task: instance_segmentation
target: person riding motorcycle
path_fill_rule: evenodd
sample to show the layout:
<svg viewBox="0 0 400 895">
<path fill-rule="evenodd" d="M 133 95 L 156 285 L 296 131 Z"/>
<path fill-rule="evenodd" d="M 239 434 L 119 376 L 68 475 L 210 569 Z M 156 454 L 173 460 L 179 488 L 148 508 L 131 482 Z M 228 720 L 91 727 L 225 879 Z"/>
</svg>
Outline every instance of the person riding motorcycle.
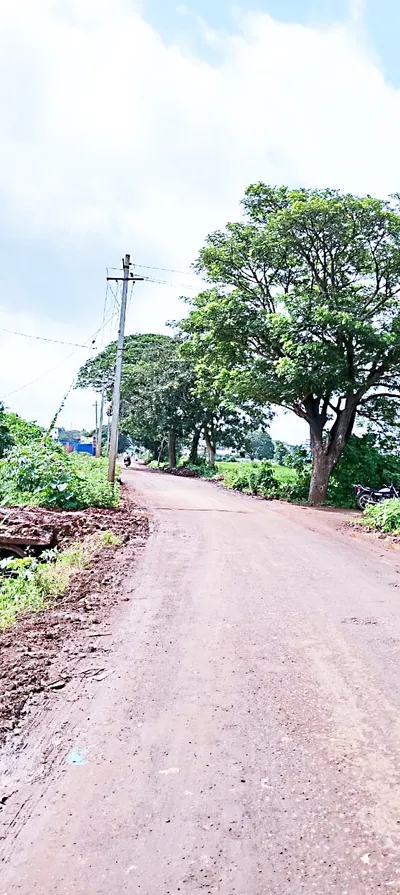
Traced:
<svg viewBox="0 0 400 895">
<path fill-rule="evenodd" d="M 123 460 L 125 467 L 129 467 L 131 464 L 131 457 L 129 452 L 127 450 L 124 454 Z"/>
</svg>

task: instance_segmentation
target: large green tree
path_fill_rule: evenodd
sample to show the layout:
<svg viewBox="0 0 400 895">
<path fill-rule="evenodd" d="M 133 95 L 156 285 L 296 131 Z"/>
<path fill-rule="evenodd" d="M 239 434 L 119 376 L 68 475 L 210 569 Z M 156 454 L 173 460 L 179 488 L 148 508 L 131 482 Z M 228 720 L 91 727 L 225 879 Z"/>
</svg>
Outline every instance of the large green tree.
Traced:
<svg viewBox="0 0 400 895">
<path fill-rule="evenodd" d="M 256 459 L 260 460 L 265 459 L 272 459 L 274 456 L 274 443 L 269 433 L 260 428 L 250 432 L 247 438 L 245 447 L 251 459 Z"/>
<path fill-rule="evenodd" d="M 191 351 L 183 349 L 180 337 L 159 336 L 147 334 L 128 336 L 125 341 L 122 374 L 121 405 L 121 430 L 138 443 L 151 450 L 154 457 L 167 445 L 170 466 L 176 466 L 176 445 L 178 441 L 191 442 L 190 461 L 196 463 L 200 436 L 204 435 L 210 464 L 214 463 L 217 445 L 227 445 L 237 448 L 244 447 L 248 429 L 264 419 L 264 414 L 257 409 L 253 410 L 249 402 L 236 405 L 221 394 L 212 381 L 206 381 L 205 373 L 199 387 Z M 112 396 L 116 351 L 116 344 L 112 343 L 102 352 L 82 367 L 77 380 L 77 387 L 90 387 L 99 392 L 105 386 L 109 400 Z"/>
<path fill-rule="evenodd" d="M 197 357 L 199 377 L 204 371 L 227 396 L 288 408 L 309 424 L 313 467 L 309 501 L 317 505 L 325 500 L 329 477 L 350 438 L 356 419 L 369 419 L 386 429 L 398 425 L 400 357 L 400 201 L 398 195 L 386 201 L 343 195 L 335 191 L 275 188 L 259 183 L 248 188 L 244 200 L 245 222 L 229 224 L 225 230 L 211 233 L 199 255 L 195 268 L 210 282 L 210 288 L 193 299 L 191 312 L 182 325 Z"/>
<path fill-rule="evenodd" d="M 170 337 L 151 334 L 136 334 L 125 337 L 122 374 L 120 427 L 122 432 L 151 451 L 156 456 L 164 440 L 168 441 L 171 466 L 176 464 L 175 452 L 176 438 L 183 434 L 183 419 L 187 420 L 189 413 L 187 405 L 191 398 L 186 367 L 178 355 L 177 346 Z M 99 392 L 105 387 L 108 400 L 112 401 L 116 355 L 116 345 L 114 341 L 95 357 L 85 363 L 78 374 L 77 387 L 89 387 Z"/>
</svg>

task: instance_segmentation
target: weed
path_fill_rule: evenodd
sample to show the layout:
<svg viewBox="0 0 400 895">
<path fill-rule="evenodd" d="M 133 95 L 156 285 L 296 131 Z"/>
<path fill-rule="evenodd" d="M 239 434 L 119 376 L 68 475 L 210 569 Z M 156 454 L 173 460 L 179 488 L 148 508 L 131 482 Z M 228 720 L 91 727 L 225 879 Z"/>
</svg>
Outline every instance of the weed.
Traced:
<svg viewBox="0 0 400 895">
<path fill-rule="evenodd" d="M 400 533 L 400 500 L 396 499 L 385 500 L 378 504 L 367 506 L 364 515 L 363 523 L 368 526 L 386 533 Z"/>
<path fill-rule="evenodd" d="M 108 530 L 101 533 L 101 541 L 104 546 L 110 546 L 119 547 L 121 544 L 121 538 L 117 535 L 111 531 Z"/>
<path fill-rule="evenodd" d="M 48 441 L 38 444 L 17 445 L 8 452 L 5 458 L 0 461 L 0 499 L 3 505 L 30 505 L 56 507 L 67 509 L 83 509 L 89 507 L 108 507 L 117 505 L 119 501 L 119 485 L 112 486 L 107 480 L 107 461 L 77 454 L 67 455 L 63 448 L 53 442 Z"/>
</svg>

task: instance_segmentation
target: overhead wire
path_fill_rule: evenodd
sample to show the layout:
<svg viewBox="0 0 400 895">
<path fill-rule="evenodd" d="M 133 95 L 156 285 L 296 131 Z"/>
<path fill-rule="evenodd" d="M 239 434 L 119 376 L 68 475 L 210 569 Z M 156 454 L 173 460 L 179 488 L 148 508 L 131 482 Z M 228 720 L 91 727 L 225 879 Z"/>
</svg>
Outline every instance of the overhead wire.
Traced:
<svg viewBox="0 0 400 895">
<path fill-rule="evenodd" d="M 0 397 L 0 400 L 4 400 L 12 395 L 16 394 L 34 384 L 47 376 L 77 353 L 75 350 L 56 364 L 56 365 L 23 385 L 15 389 Z M 103 327 L 103 325 L 98 328 L 98 329 L 93 335 L 86 340 L 86 343 L 93 342 Z M 116 310 L 113 313 L 104 324 L 105 327 L 116 314 Z M 85 344 L 83 347 L 90 348 L 89 344 Z"/>
<path fill-rule="evenodd" d="M 141 264 L 136 264 L 135 262 L 135 266 L 141 269 L 145 269 L 165 272 L 169 272 L 181 274 L 186 275 L 196 275 L 192 271 L 184 270 L 172 269 L 163 267 L 159 267 Z"/>
<path fill-rule="evenodd" d="M 118 284 L 114 290 L 111 285 L 111 281 L 108 280 L 104 299 L 102 324 L 94 334 L 86 340 L 83 344 L 54 339 L 15 331 L 0 327 L 0 330 L 15 335 L 36 340 L 44 341 L 56 344 L 62 344 L 74 346 L 74 348 L 83 348 L 90 349 L 95 347 L 86 343 L 90 342 L 94 342 L 96 337 L 100 332 L 104 335 L 105 327 L 113 321 L 120 308 L 120 303 L 118 299 Z M 76 354 L 75 350 L 48 370 L 21 386 L 0 397 L 1 401 L 29 387 L 49 375 Z M 144 282 L 173 287 L 178 287 L 192 290 L 196 288 L 194 285 L 175 283 L 157 278 L 144 276 Z M 145 265 L 135 264 L 135 267 L 152 270 L 184 274 L 190 274 L 190 272 L 173 269 Z M 107 311 L 109 291 L 113 297 L 113 310 L 109 317 L 105 319 Z M 130 302 L 132 295 L 134 282 L 133 279 L 129 297 Z M 64 400 L 65 401 L 74 384 L 72 384 Z M 100 351 L 104 344 L 104 337 L 101 343 Z M 108 268 L 107 270 L 119 270 L 116 268 Z M 109 340 L 111 340 L 111 329 L 110 327 Z M 154 345 L 154 351 L 158 349 Z"/>
<path fill-rule="evenodd" d="M 15 331 L 9 329 L 4 327 L 0 327 L 0 331 L 26 338 L 48 342 L 57 344 L 66 345 L 72 346 L 80 348 L 88 348 L 84 344 L 50 338 L 51 337 L 46 337 Z"/>
<path fill-rule="evenodd" d="M 181 274 L 191 276 L 198 276 L 195 272 L 188 270 L 183 270 L 160 267 L 141 264 L 135 262 L 133 266 L 136 268 L 143 269 Z M 111 267 L 107 269 L 116 271 L 121 269 Z"/>
<path fill-rule="evenodd" d="M 180 288 L 197 291 L 197 287 L 194 285 L 185 284 L 181 283 L 174 283 L 170 281 L 163 280 L 150 277 L 144 277 L 144 282 L 146 282 L 163 285 L 170 286 L 175 288 L 179 287 Z"/>
</svg>

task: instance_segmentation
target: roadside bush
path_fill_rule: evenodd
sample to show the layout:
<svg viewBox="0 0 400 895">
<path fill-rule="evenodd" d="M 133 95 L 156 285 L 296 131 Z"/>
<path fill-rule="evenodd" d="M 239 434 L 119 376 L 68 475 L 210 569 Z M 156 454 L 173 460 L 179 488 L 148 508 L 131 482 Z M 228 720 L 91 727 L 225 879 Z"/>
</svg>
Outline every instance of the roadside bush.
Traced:
<svg viewBox="0 0 400 895">
<path fill-rule="evenodd" d="M 396 499 L 388 499 L 376 505 L 371 505 L 367 507 L 364 513 L 364 520 L 367 525 L 385 533 L 396 533 L 400 532 L 400 500 Z"/>
<path fill-rule="evenodd" d="M 327 502 L 337 506 L 350 507 L 356 507 L 354 489 L 354 484 L 378 488 L 386 484 L 400 485 L 400 456 L 395 454 L 385 454 L 380 452 L 375 443 L 375 437 L 369 434 L 362 437 L 352 436 L 338 464 L 333 471 L 328 489 Z"/>
<path fill-rule="evenodd" d="M 287 455 L 284 460 L 284 465 L 290 468 L 297 469 L 301 469 L 305 464 L 309 464 L 311 461 L 311 454 L 310 450 L 302 445 L 295 445 L 292 449 Z"/>
<path fill-rule="evenodd" d="M 288 486 L 278 481 L 271 466 L 267 460 L 262 460 L 261 462 L 242 465 L 224 474 L 224 482 L 227 487 L 235 490 L 260 496 L 267 498 L 283 497 L 288 491 Z"/>
<path fill-rule="evenodd" d="M 50 583 L 44 573 L 45 566 L 32 558 L 27 559 L 9 559 L 0 561 L 0 576 L 6 576 L 0 578 L 0 630 L 12 624 L 20 613 L 28 610 L 36 611 L 42 608 L 50 594 Z"/>
<path fill-rule="evenodd" d="M 333 471 L 329 483 L 327 497 L 327 504 L 343 507 L 356 507 L 354 483 L 377 488 L 390 483 L 400 486 L 400 456 L 395 454 L 382 454 L 375 445 L 374 435 L 366 435 L 362 437 L 352 436 L 341 459 Z M 292 454 L 291 464 L 296 472 L 296 479 L 291 487 L 288 495 L 290 500 L 303 501 L 307 500 L 312 471 L 312 465 L 309 454 L 305 448 L 295 449 Z"/>
<path fill-rule="evenodd" d="M 111 535 L 111 532 L 104 532 L 102 538 L 92 536 L 92 540 L 85 543 L 79 542 L 72 544 L 60 554 L 57 549 L 44 552 L 39 560 L 33 557 L 21 558 L 8 558 L 0 561 L 0 631 L 13 624 L 21 613 L 42 610 L 49 602 L 64 594 L 71 577 L 75 572 L 86 567 L 94 550 L 99 545 L 111 542 L 104 539 L 105 534 Z M 113 546 L 118 539 L 113 534 Z"/>
<path fill-rule="evenodd" d="M 288 486 L 288 499 L 293 501 L 304 502 L 308 501 L 308 496 L 312 473 L 312 464 L 309 462 L 305 462 L 296 466 L 296 474 L 295 481 Z"/>
<path fill-rule="evenodd" d="M 184 462 L 183 466 L 188 470 L 192 471 L 200 477 L 205 478 L 212 478 L 218 475 L 218 471 L 217 466 L 212 466 L 208 463 L 207 459 L 203 457 L 199 457 L 195 465 L 188 462 Z"/>
<path fill-rule="evenodd" d="M 0 462 L 0 501 L 5 505 L 30 505 L 54 507 L 65 509 L 83 509 L 89 507 L 108 507 L 116 505 L 119 500 L 119 486 L 111 486 L 107 480 L 107 461 L 76 454 L 68 455 L 60 445 L 49 440 L 45 442 L 14 446 Z"/>
<path fill-rule="evenodd" d="M 12 446 L 13 440 L 6 421 L 6 415 L 2 403 L 0 403 L 0 457 L 2 457 L 7 450 Z"/>
<path fill-rule="evenodd" d="M 33 442 L 40 442 L 43 438 L 43 432 L 41 428 L 37 423 L 24 420 L 16 413 L 9 412 L 4 415 L 4 420 L 9 432 L 13 444 L 29 444 Z"/>
</svg>

